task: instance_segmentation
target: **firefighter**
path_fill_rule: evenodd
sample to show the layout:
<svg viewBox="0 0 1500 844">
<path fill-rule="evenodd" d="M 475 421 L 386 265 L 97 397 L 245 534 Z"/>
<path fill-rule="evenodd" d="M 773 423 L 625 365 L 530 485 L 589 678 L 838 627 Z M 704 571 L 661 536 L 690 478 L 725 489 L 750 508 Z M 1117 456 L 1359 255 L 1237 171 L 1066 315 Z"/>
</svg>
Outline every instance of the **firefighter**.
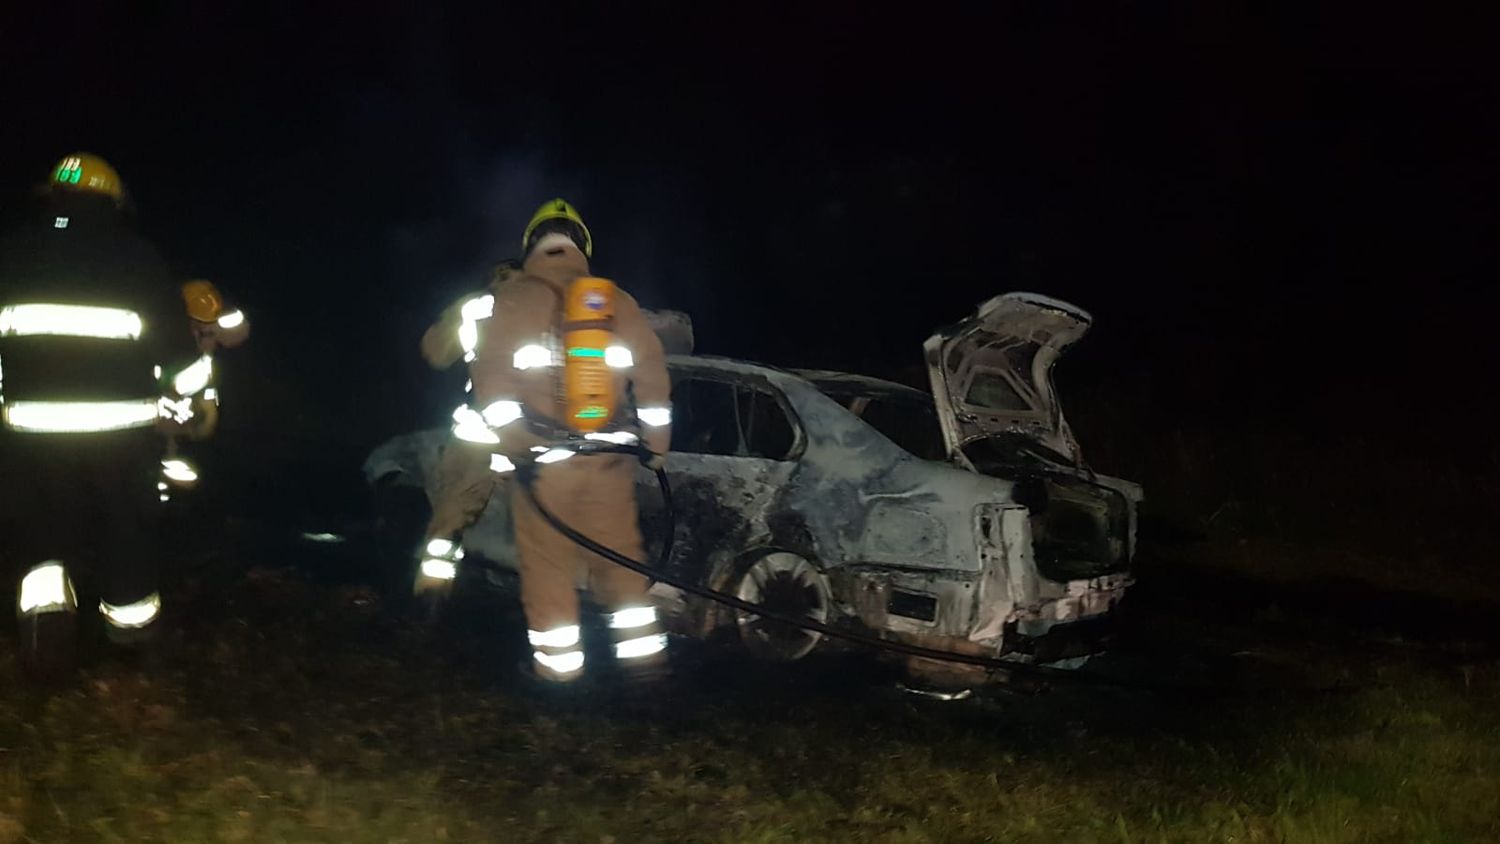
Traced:
<svg viewBox="0 0 1500 844">
<path fill-rule="evenodd" d="M 415 594 L 444 595 L 450 590 L 463 554 L 460 534 L 478 519 L 493 494 L 500 476 L 490 470 L 490 452 L 495 439 L 467 398 L 453 413 L 453 438 L 444 447 L 428 494 L 432 515 L 425 534 L 414 585 Z M 421 342 L 422 356 L 434 370 L 447 370 L 461 359 L 468 363 L 476 358 L 479 324 L 491 316 L 496 291 L 520 271 L 520 262 L 510 259 L 496 265 L 486 290 L 466 295 L 445 310 L 437 322 L 426 331 Z"/>
<path fill-rule="evenodd" d="M 212 371 L 195 347 L 166 266 L 154 248 L 134 233 L 125 189 L 113 168 L 97 156 L 81 153 L 66 157 L 50 173 L 41 216 L 0 241 L 0 476 L 3 480 L 3 556 L 21 573 L 18 603 L 23 659 L 35 668 L 70 657 L 80 594 L 95 596 L 111 640 L 128 644 L 150 637 L 159 617 L 157 526 L 163 466 L 161 432 L 176 433 L 191 425 Z"/>
<path fill-rule="evenodd" d="M 250 324 L 242 309 L 227 304 L 223 295 L 215 285 L 205 279 L 194 279 L 181 286 L 181 297 L 187 312 L 191 336 L 199 354 L 196 368 L 207 374 L 208 380 L 192 401 L 190 418 L 175 430 L 168 431 L 161 481 L 158 485 L 162 503 L 171 500 L 173 492 L 195 489 L 200 478 L 195 463 L 183 449 L 182 440 L 204 440 L 215 432 L 219 418 L 219 400 L 214 355 L 220 348 L 237 348 L 249 338 Z"/>
<path fill-rule="evenodd" d="M 521 274 L 497 291 L 493 318 L 481 325 L 478 356 L 472 366 L 476 406 L 497 443 L 491 465 L 502 475 L 523 460 L 534 459 L 539 469 L 534 489 L 543 505 L 562 520 L 628 557 L 641 560 L 644 551 L 635 498 L 635 458 L 619 454 L 583 455 L 543 446 L 578 434 L 574 419 L 593 414 L 572 410 L 569 396 L 574 392 L 564 355 L 577 354 L 608 363 L 613 395 L 623 398 L 588 436 L 618 442 L 643 442 L 653 455 L 648 464 L 658 468 L 670 442 L 670 385 L 660 342 L 632 297 L 603 280 L 589 278 L 592 238 L 579 214 L 561 198 L 542 205 L 523 233 Z M 594 602 L 605 610 L 614 658 L 629 677 L 654 678 L 666 673 L 666 641 L 643 577 L 583 550 L 548 526 L 517 484 L 512 484 L 511 507 L 514 521 L 523 603 L 536 676 L 546 681 L 569 682 L 583 675 L 585 658 L 580 639 L 578 582 L 585 580 Z M 608 349 L 564 347 L 569 333 L 606 327 L 613 333 Z M 600 286 L 585 290 L 586 305 L 600 308 L 601 320 L 579 320 L 573 306 L 580 279 Z"/>
</svg>

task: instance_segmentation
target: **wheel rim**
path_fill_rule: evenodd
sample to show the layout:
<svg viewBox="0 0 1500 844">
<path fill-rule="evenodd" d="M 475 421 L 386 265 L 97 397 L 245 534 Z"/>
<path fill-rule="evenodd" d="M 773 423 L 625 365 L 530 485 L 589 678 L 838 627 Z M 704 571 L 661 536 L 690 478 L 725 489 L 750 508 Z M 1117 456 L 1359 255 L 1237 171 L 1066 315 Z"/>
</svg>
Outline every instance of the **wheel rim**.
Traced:
<svg viewBox="0 0 1500 844">
<path fill-rule="evenodd" d="M 826 579 L 818 569 L 802 557 L 788 552 L 775 552 L 757 559 L 746 571 L 737 585 L 736 597 L 778 613 L 825 623 L 829 617 L 831 595 Z M 801 629 L 748 612 L 736 610 L 736 621 L 742 643 L 756 656 L 782 661 L 796 660 L 811 652 L 823 638 L 821 633 Z"/>
</svg>

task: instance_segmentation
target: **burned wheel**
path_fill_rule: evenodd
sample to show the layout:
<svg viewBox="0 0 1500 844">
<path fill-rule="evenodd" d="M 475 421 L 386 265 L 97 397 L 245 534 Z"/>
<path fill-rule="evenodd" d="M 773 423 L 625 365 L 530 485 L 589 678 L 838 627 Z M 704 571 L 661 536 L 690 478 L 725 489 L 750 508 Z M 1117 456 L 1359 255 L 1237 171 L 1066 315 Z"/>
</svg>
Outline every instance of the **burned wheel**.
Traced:
<svg viewBox="0 0 1500 844">
<path fill-rule="evenodd" d="M 763 607 L 772 612 L 826 623 L 830 615 L 831 593 L 826 577 L 810 561 L 790 552 L 772 552 L 755 559 L 740 577 L 734 593 L 740 599 Z M 807 655 L 822 639 L 822 633 L 806 630 L 736 609 L 735 614 L 740 641 L 754 656 L 777 661 L 793 661 Z"/>
</svg>

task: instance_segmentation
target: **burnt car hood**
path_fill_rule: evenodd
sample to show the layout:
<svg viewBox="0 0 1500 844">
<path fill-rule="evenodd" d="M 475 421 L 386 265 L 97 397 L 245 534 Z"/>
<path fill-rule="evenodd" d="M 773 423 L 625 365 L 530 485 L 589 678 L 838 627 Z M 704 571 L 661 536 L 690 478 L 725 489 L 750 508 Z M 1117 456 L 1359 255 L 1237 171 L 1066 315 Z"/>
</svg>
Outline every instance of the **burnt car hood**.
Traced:
<svg viewBox="0 0 1500 844">
<path fill-rule="evenodd" d="M 1079 448 L 1065 419 L 1052 382 L 1051 370 L 1060 353 L 1083 336 L 1093 322 L 1090 314 L 1070 304 L 1037 294 L 1016 292 L 997 296 L 982 303 L 974 316 L 934 334 L 923 344 L 929 376 L 948 449 L 955 458 L 964 463 L 962 446 L 981 438 L 1018 434 L 1030 438 L 1078 464 L 1081 460 Z"/>
</svg>

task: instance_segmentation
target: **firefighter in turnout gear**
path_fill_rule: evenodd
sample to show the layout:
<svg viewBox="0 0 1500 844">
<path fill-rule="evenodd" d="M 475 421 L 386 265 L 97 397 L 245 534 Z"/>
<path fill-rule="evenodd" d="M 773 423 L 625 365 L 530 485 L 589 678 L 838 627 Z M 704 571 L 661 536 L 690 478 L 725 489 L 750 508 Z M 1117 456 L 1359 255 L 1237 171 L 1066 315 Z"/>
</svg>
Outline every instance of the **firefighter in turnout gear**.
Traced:
<svg viewBox="0 0 1500 844">
<path fill-rule="evenodd" d="M 450 590 L 463 554 L 460 535 L 480 517 L 502 477 L 490 470 L 490 454 L 495 439 L 470 401 L 472 383 L 465 400 L 453 413 L 453 437 L 444 447 L 431 485 L 427 489 L 432 515 L 425 534 L 414 584 L 416 594 L 435 593 L 443 596 Z M 471 363 L 477 354 L 479 323 L 491 317 L 496 291 L 520 271 L 520 262 L 509 259 L 496 266 L 486 290 L 464 296 L 444 311 L 441 317 L 425 333 L 421 342 L 422 357 L 436 370 L 446 370 L 460 360 Z"/>
<path fill-rule="evenodd" d="M 553 200 L 539 210 L 524 233 L 522 273 L 497 291 L 492 318 L 480 324 L 478 357 L 472 365 L 475 404 L 494 445 L 493 469 L 506 475 L 520 462 L 534 460 L 538 470 L 534 488 L 542 504 L 564 521 L 630 558 L 642 559 L 644 551 L 635 498 L 636 458 L 619 454 L 583 455 L 545 445 L 580 435 L 620 443 L 643 442 L 653 454 L 651 465 L 658 466 L 670 443 L 670 384 L 660 341 L 633 298 L 607 280 L 590 277 L 591 235 L 576 211 L 564 200 Z M 644 577 L 581 549 L 549 526 L 516 483 L 512 485 L 511 507 L 514 520 L 522 596 L 536 675 L 548 681 L 567 682 L 583 675 L 585 657 L 580 638 L 578 585 L 585 582 L 594 602 L 606 611 L 613 655 L 627 676 L 657 677 L 666 671 L 666 641 Z"/>
<path fill-rule="evenodd" d="M 115 171 L 99 157 L 81 153 L 64 158 L 51 172 L 40 217 L 0 240 L 0 474 L 5 480 L 1 511 L 4 562 L 21 579 L 17 607 L 23 660 L 34 667 L 69 659 L 79 606 L 98 606 L 112 640 L 128 643 L 147 637 L 159 615 L 157 526 L 162 488 L 162 434 L 186 430 L 212 371 L 196 348 L 167 268 L 155 249 L 132 231 L 124 187 Z"/>
<path fill-rule="evenodd" d="M 181 297 L 189 319 L 190 332 L 200 357 L 191 372 L 201 373 L 207 380 L 190 401 L 186 417 L 175 429 L 167 432 L 166 457 L 163 461 L 162 479 L 158 486 L 162 503 L 171 500 L 173 493 L 197 488 L 199 476 L 195 462 L 184 452 L 182 440 L 195 441 L 207 439 L 216 431 L 219 418 L 218 392 L 214 356 L 219 349 L 239 347 L 248 339 L 250 324 L 242 309 L 228 305 L 218 288 L 207 280 L 195 279 L 181 286 Z"/>
</svg>

